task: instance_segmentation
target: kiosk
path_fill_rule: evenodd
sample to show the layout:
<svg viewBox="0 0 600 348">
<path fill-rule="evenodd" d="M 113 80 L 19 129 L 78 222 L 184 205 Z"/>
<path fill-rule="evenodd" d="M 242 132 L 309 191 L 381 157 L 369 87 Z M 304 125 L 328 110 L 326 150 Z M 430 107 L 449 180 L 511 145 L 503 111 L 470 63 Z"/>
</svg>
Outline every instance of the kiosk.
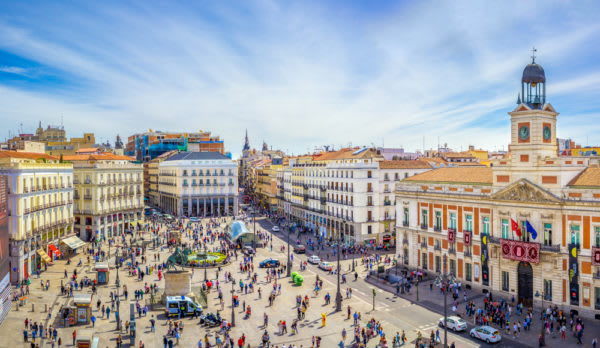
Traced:
<svg viewBox="0 0 600 348">
<path fill-rule="evenodd" d="M 99 343 L 99 338 L 93 336 L 93 331 L 88 329 L 83 329 L 77 331 L 76 346 L 78 348 L 97 348 Z"/>
<path fill-rule="evenodd" d="M 75 294 L 71 302 L 63 306 L 60 311 L 63 321 L 64 327 L 68 327 L 80 324 L 89 324 L 91 320 L 91 310 L 92 294 Z"/>
<path fill-rule="evenodd" d="M 97 262 L 95 266 L 95 270 L 97 273 L 96 281 L 98 285 L 104 284 L 108 284 L 109 282 L 109 267 L 108 262 Z"/>
</svg>

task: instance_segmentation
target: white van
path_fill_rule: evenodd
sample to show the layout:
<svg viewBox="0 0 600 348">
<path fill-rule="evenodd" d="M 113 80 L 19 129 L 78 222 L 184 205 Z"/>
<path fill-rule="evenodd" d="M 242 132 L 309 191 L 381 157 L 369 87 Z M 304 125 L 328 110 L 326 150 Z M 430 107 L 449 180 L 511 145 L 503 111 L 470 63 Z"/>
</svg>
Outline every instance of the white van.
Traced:
<svg viewBox="0 0 600 348">
<path fill-rule="evenodd" d="M 194 315 L 195 311 L 199 316 L 203 310 L 202 306 L 196 303 L 188 297 L 184 296 L 168 296 L 166 300 L 166 314 L 168 317 L 175 316 L 179 316 L 180 311 L 182 317 L 188 315 Z"/>
</svg>

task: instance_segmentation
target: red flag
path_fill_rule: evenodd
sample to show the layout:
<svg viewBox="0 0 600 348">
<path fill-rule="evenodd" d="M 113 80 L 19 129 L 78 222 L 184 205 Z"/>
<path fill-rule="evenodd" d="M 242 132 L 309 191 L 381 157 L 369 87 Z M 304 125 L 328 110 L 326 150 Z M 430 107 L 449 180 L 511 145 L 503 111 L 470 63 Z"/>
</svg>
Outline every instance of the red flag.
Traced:
<svg viewBox="0 0 600 348">
<path fill-rule="evenodd" d="M 521 237 L 522 233 L 520 228 L 517 222 L 516 222 L 512 219 L 511 218 L 512 231 L 516 233 L 518 237 Z"/>
</svg>

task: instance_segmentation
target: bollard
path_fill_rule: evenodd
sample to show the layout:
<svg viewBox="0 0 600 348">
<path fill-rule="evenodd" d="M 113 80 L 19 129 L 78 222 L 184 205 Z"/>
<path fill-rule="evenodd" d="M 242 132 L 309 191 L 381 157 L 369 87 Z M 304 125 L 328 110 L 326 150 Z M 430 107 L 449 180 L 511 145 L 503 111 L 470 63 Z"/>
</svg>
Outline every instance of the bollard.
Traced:
<svg viewBox="0 0 600 348">
<path fill-rule="evenodd" d="M 32 302 L 32 310 L 30 311 L 34 312 L 34 305 Z"/>
<path fill-rule="evenodd" d="M 47 305 L 48 304 L 45 304 L 45 308 L 44 312 L 48 312 Z"/>
</svg>

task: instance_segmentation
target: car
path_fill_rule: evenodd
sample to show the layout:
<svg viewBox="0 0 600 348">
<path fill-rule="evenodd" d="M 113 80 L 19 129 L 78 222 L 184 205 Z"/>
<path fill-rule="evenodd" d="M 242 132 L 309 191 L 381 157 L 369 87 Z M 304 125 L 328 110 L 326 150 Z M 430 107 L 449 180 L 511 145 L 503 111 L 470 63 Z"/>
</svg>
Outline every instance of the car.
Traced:
<svg viewBox="0 0 600 348">
<path fill-rule="evenodd" d="M 470 332 L 470 336 L 486 342 L 487 343 L 495 343 L 501 341 L 501 336 L 498 330 L 492 327 L 483 325 L 485 326 L 480 326 L 473 328 Z"/>
<path fill-rule="evenodd" d="M 174 316 L 179 316 L 181 313 L 181 316 L 190 315 L 198 315 L 202 314 L 203 310 L 202 306 L 194 301 L 190 298 L 185 296 L 167 296 L 166 301 L 166 308 L 165 310 L 167 317 Z"/>
<path fill-rule="evenodd" d="M 332 264 L 326 261 L 321 261 L 323 262 L 320 262 L 318 267 L 323 270 L 330 271 L 332 270 Z"/>
<path fill-rule="evenodd" d="M 272 231 L 275 232 L 279 232 L 280 230 L 281 229 L 277 226 L 273 226 Z"/>
<path fill-rule="evenodd" d="M 255 250 L 250 246 L 244 246 L 244 249 L 243 247 L 242 252 L 246 255 L 251 255 L 255 254 Z"/>
<path fill-rule="evenodd" d="M 467 324 L 463 319 L 456 316 L 450 316 L 448 317 L 447 318 L 447 328 L 452 330 L 456 332 L 457 331 L 465 331 L 467 328 Z M 443 317 L 439 319 L 438 323 L 440 327 L 444 327 L 444 319 Z"/>
<path fill-rule="evenodd" d="M 262 268 L 270 268 L 279 267 L 280 265 L 280 261 L 276 259 L 269 258 L 259 263 L 259 267 Z"/>
<path fill-rule="evenodd" d="M 300 244 L 301 245 L 297 245 L 294 249 L 294 252 L 299 253 L 297 254 L 306 253 L 306 249 L 305 246 Z"/>
<path fill-rule="evenodd" d="M 319 256 L 313 255 L 309 257 L 307 261 L 312 264 L 319 264 L 321 261 Z"/>
<path fill-rule="evenodd" d="M 190 217 L 189 220 L 191 222 L 197 222 L 201 221 L 201 219 L 197 217 Z"/>
</svg>

